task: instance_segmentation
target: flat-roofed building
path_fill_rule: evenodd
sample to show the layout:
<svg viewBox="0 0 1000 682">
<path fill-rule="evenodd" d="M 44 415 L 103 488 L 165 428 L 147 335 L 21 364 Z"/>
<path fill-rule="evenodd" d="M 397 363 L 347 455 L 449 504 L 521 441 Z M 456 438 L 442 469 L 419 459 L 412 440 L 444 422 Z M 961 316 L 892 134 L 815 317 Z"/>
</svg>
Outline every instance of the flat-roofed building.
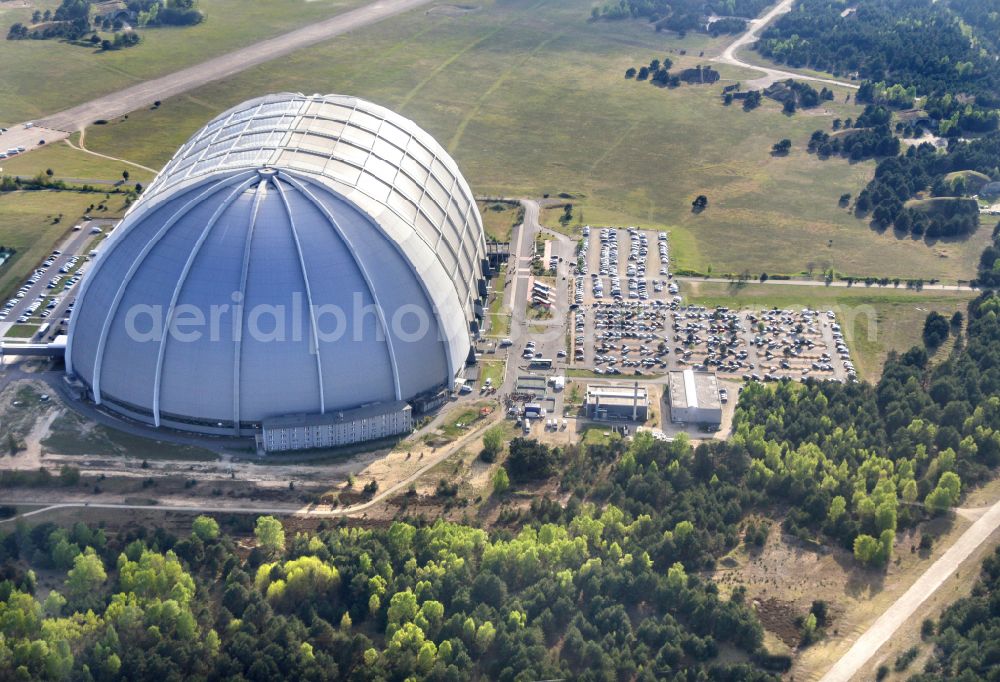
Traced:
<svg viewBox="0 0 1000 682">
<path fill-rule="evenodd" d="M 626 420 L 644 422 L 648 417 L 648 393 L 646 388 L 641 386 L 637 382 L 633 385 L 604 385 L 592 384 L 587 387 L 586 398 L 586 412 L 588 417 L 595 420 Z"/>
<path fill-rule="evenodd" d="M 680 371 L 670 371 L 669 376 L 669 397 L 671 421 L 677 423 L 685 423 L 715 425 L 722 424 L 722 409 L 717 378 L 715 374 L 710 372 L 695 372 L 691 368 Z"/>
<path fill-rule="evenodd" d="M 335 413 L 293 415 L 263 420 L 261 441 L 265 452 L 269 452 L 336 447 L 412 432 L 412 408 L 404 400 L 367 406 Z"/>
</svg>

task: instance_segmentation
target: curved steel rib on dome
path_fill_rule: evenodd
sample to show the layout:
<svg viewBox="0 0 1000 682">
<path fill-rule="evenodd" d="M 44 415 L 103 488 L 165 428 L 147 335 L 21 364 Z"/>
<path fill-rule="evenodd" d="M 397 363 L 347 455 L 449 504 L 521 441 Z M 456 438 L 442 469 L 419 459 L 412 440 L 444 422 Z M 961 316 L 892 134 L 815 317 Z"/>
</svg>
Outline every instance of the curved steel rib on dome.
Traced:
<svg viewBox="0 0 1000 682">
<path fill-rule="evenodd" d="M 300 240 L 295 225 L 295 219 L 287 198 L 281 188 L 281 184 L 276 180 L 277 171 L 271 173 L 271 181 L 277 189 L 287 216 L 288 223 L 294 240 L 302 277 L 304 284 L 310 320 L 310 329 L 313 336 L 313 342 L 317 344 L 319 335 L 313 296 L 311 291 L 309 278 L 304 259 Z M 317 368 L 317 374 L 320 402 L 320 414 L 325 414 L 325 398 L 321 355 L 318 351 L 318 346 L 311 349 L 315 356 Z M 266 187 L 265 182 L 261 185 Z"/>
<path fill-rule="evenodd" d="M 398 366 L 393 346 L 392 336 L 386 321 L 383 308 L 379 304 L 378 296 L 372 282 L 372 278 L 362 259 L 359 258 L 355 247 L 338 224 L 335 218 L 309 190 L 291 177 L 285 178 L 314 205 L 324 216 L 346 246 L 356 265 L 363 277 L 370 293 L 375 302 L 378 318 L 387 342 L 388 356 L 391 364 L 396 400 L 402 399 L 402 392 L 400 388 Z M 287 209 L 287 200 L 280 189 L 280 185 L 276 182 L 283 200 Z M 292 219 L 290 210 L 288 220 Z"/>
<path fill-rule="evenodd" d="M 252 173 L 241 176 L 234 176 L 215 183 L 207 190 L 191 201 L 186 203 L 183 208 L 172 216 L 146 245 L 131 266 L 119 286 L 102 324 L 91 382 L 96 403 L 101 405 L 100 379 L 104 353 L 110 325 L 117 311 L 126 287 L 149 253 L 173 225 L 184 218 L 193 208 L 210 195 L 224 188 L 230 187 L 246 177 L 251 178 L 248 182 L 252 182 Z M 66 356 L 67 370 L 72 374 L 72 356 L 68 345 Z M 85 278 L 80 290 L 79 298 L 84 298 L 89 279 Z M 74 335 L 70 334 L 68 344 L 72 343 Z M 75 326 L 71 323 L 71 329 Z"/>
<path fill-rule="evenodd" d="M 87 383 L 96 403 L 149 423 L 203 432 L 249 433 L 265 418 L 290 414 L 323 414 L 381 401 L 408 400 L 442 386 L 451 386 L 470 351 L 485 258 L 484 230 L 470 190 L 447 152 L 415 124 L 379 106 L 350 97 L 279 94 L 246 102 L 217 117 L 182 146 L 103 246 L 83 283 L 72 315 L 66 369 Z M 247 333 L 257 308 L 293 302 L 303 293 L 308 310 L 307 337 L 267 346 Z M 187 307 L 232 304 L 232 326 L 215 343 L 179 341 L 172 334 Z M 320 343 L 319 309 L 349 301 L 364 303 L 354 342 Z M 162 332 L 156 343 L 145 344 L 125 333 L 135 309 L 165 309 Z M 432 331 L 414 342 L 396 328 L 396 314 L 408 307 L 425 312 Z"/>
</svg>

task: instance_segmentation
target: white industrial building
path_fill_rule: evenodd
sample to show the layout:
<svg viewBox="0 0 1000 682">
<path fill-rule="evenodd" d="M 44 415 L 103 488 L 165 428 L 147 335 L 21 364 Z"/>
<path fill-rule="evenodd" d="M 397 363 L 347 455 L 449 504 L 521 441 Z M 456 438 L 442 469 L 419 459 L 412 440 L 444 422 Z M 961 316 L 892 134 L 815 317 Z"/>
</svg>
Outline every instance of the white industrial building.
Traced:
<svg viewBox="0 0 1000 682">
<path fill-rule="evenodd" d="M 633 385 L 604 385 L 592 384 L 587 386 L 585 406 L 587 417 L 598 421 L 619 420 L 645 422 L 648 417 L 648 390 L 637 383 Z"/>
<path fill-rule="evenodd" d="M 405 401 L 420 405 L 454 387 L 469 359 L 481 320 L 487 262 L 483 227 L 471 190 L 447 152 L 414 122 L 375 104 L 347 96 L 282 93 L 251 100 L 226 111 L 193 135 L 142 194 L 99 251 L 82 284 L 70 325 L 66 358 L 67 374 L 81 382 L 90 398 L 105 409 L 151 425 L 209 434 L 259 436 L 264 422 L 289 415 L 315 415 L 318 428 L 329 415 L 350 414 L 359 406 Z M 360 425 L 354 433 L 376 437 L 383 432 Z M 329 428 L 348 428 L 334 418 Z"/>
<path fill-rule="evenodd" d="M 713 372 L 695 372 L 691 368 L 680 371 L 670 371 L 669 376 L 669 397 L 671 421 L 677 423 L 701 424 L 719 426 L 722 420 L 722 408 L 717 377 Z"/>
<path fill-rule="evenodd" d="M 388 404 L 379 404 L 331 414 L 303 414 L 264 420 L 262 424 L 261 444 L 265 452 L 337 447 L 409 433 L 412 429 L 412 409 L 408 403 L 396 401 Z"/>
</svg>

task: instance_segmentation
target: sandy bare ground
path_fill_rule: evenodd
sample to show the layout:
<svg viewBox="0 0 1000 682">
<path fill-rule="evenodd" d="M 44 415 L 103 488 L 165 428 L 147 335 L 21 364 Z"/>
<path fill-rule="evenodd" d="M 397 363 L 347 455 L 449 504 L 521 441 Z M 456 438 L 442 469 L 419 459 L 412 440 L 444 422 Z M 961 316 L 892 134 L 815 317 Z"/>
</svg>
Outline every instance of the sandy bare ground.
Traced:
<svg viewBox="0 0 1000 682">
<path fill-rule="evenodd" d="M 305 506 L 287 503 L 281 504 L 249 502 L 245 500 L 207 499 L 194 496 L 173 496 L 168 499 L 159 499 L 150 504 L 138 504 L 98 500 L 91 494 L 66 495 L 63 499 L 53 500 L 50 490 L 19 489 L 6 494 L 8 504 L 33 504 L 46 505 L 42 508 L 13 518 L 45 513 L 58 509 L 87 507 L 97 509 L 137 510 L 142 509 L 204 513 L 245 513 L 308 516 L 321 518 L 361 515 L 415 482 L 453 454 L 478 442 L 486 428 L 499 421 L 502 415 L 498 409 L 489 416 L 479 421 L 474 428 L 446 446 L 438 448 L 419 447 L 392 453 L 387 459 L 373 454 L 368 464 L 377 464 L 371 471 L 367 465 L 359 480 L 380 479 L 379 492 L 367 501 L 339 508 L 326 505 Z M 284 468 L 262 465 L 259 467 L 273 473 Z M 288 467 L 300 474 L 302 467 Z M 93 470 L 87 468 L 87 474 L 94 474 Z M 431 455 L 424 456 L 428 449 Z"/>
</svg>

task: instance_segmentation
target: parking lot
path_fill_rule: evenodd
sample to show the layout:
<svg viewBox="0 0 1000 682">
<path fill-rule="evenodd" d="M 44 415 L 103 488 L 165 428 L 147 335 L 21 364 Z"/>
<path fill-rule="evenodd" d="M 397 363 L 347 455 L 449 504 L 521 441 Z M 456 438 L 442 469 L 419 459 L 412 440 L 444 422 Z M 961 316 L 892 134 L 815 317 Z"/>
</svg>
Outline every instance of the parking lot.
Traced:
<svg viewBox="0 0 1000 682">
<path fill-rule="evenodd" d="M 571 241 L 557 240 L 536 248 L 534 259 L 549 266 L 547 277 L 527 275 L 517 305 L 546 307 L 553 314 L 545 318 L 528 315 L 523 336 L 498 340 L 496 348 L 509 354 L 502 398 L 508 416 L 518 421 L 524 433 L 552 438 L 577 428 L 573 423 L 576 410 L 569 409 L 564 387 L 567 379 L 578 387 L 592 380 L 567 377 L 566 369 L 582 370 L 617 381 L 640 377 L 651 381 L 645 385 L 657 395 L 669 371 L 689 368 L 717 373 L 722 410 L 731 417 L 730 397 L 741 382 L 818 379 L 851 380 L 857 376 L 834 311 L 801 309 L 734 310 L 724 306 L 713 308 L 686 304 L 681 284 L 672 279 L 669 234 L 632 228 L 584 228 L 573 258 Z M 667 406 L 654 401 L 661 411 L 657 421 L 668 423 Z"/>
<path fill-rule="evenodd" d="M 674 310 L 672 345 L 676 364 L 747 380 L 767 381 L 787 378 L 796 380 L 810 377 L 842 380 L 858 378 L 834 312 L 807 309 L 796 310 L 732 311 L 727 308 L 708 309 L 695 306 Z"/>
<path fill-rule="evenodd" d="M 668 236 L 666 232 L 643 231 L 632 227 L 626 229 L 585 227 L 576 268 L 576 302 L 582 305 L 616 299 L 641 301 L 671 300 L 679 294 L 677 285 L 671 281 Z"/>
<path fill-rule="evenodd" d="M 573 300 L 575 305 L 569 314 L 572 338 L 570 361 L 572 366 L 602 374 L 654 375 L 685 367 L 715 372 L 728 378 L 763 381 L 812 377 L 845 380 L 857 377 L 841 330 L 832 311 L 802 310 L 735 311 L 725 307 L 709 309 L 698 306 L 685 306 L 679 285 L 671 278 L 668 234 L 629 228 L 584 228 L 574 275 Z"/>
<path fill-rule="evenodd" d="M 70 234 L 33 272 L 9 300 L 0 307 L 0 336 L 31 338 L 39 341 L 46 340 L 64 332 L 75 300 L 75 288 L 85 273 L 89 259 L 89 251 L 111 226 L 108 222 L 85 221 L 74 226 Z M 15 325 L 21 327 L 21 333 L 9 334 Z"/>
<path fill-rule="evenodd" d="M 571 321 L 573 330 L 572 361 L 575 366 L 601 369 L 601 373 L 639 373 L 665 363 L 664 350 L 659 347 L 666 324 L 667 306 L 680 304 L 679 288 L 671 279 L 668 235 L 664 232 L 645 231 L 634 228 L 596 228 L 584 227 L 574 275 L 574 309 Z"/>
</svg>

